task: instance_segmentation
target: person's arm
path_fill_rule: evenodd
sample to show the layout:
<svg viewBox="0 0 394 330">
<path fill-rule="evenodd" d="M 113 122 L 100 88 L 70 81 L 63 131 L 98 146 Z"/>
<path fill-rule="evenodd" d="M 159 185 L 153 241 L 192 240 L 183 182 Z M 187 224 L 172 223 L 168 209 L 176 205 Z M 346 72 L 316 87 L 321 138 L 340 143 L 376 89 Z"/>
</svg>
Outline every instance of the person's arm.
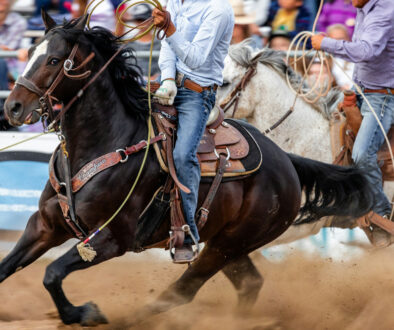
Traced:
<svg viewBox="0 0 394 330">
<path fill-rule="evenodd" d="M 354 63 L 371 61 L 382 53 L 386 46 L 392 32 L 394 19 L 394 6 L 386 6 L 385 1 L 381 2 L 377 2 L 372 15 L 367 16 L 364 23 L 365 27 L 360 40 L 349 42 L 350 41 L 337 40 L 329 38 L 323 38 L 321 42 L 321 49 L 339 57 Z"/>
<path fill-rule="evenodd" d="M 163 40 L 161 44 L 161 46 L 158 64 L 161 72 L 161 81 L 163 81 L 169 79 L 175 79 L 176 69 L 176 56 L 166 41 L 167 40 Z"/>
<path fill-rule="evenodd" d="M 161 72 L 161 81 L 169 79 L 175 79 L 176 71 L 176 55 L 168 44 L 164 38 L 161 43 L 161 47 L 160 51 L 158 64 Z M 175 12 L 172 10 L 172 1 L 168 1 L 166 9 L 170 14 L 172 18 Z"/>
<path fill-rule="evenodd" d="M 166 38 L 166 40 L 178 58 L 190 68 L 193 70 L 197 69 L 203 65 L 211 52 L 221 39 L 224 32 L 228 25 L 229 24 L 233 24 L 233 20 L 231 15 L 221 11 L 211 11 L 201 24 L 197 33 L 192 42 L 185 39 L 182 34 L 176 31 Z"/>
</svg>

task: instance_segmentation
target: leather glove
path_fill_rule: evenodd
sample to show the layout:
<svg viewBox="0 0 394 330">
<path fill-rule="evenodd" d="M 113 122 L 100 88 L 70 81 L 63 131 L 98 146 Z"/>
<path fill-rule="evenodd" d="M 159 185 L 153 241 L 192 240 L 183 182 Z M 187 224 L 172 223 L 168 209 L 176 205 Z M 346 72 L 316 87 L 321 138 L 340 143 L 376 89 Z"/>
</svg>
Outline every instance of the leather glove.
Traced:
<svg viewBox="0 0 394 330">
<path fill-rule="evenodd" d="M 160 87 L 156 92 L 155 95 L 157 96 L 156 98 L 160 104 L 165 105 L 173 105 L 175 97 L 177 93 L 177 88 L 174 80 L 172 80 L 168 79 L 163 81 Z"/>
</svg>

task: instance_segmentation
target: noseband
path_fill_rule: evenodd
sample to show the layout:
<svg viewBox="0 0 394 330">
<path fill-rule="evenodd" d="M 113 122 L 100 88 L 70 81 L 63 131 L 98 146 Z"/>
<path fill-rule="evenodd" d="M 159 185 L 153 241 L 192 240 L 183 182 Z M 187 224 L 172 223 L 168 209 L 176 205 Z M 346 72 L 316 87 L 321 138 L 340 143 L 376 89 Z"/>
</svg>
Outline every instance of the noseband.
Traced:
<svg viewBox="0 0 394 330">
<path fill-rule="evenodd" d="M 234 104 L 234 109 L 231 117 L 234 118 L 236 112 L 238 108 L 239 100 L 240 97 L 242 93 L 253 76 L 256 74 L 257 70 L 256 68 L 257 64 L 253 64 L 246 72 L 241 80 L 229 95 L 230 98 L 229 101 L 220 104 L 220 106 L 224 112 L 227 112 L 232 105 Z"/>
<path fill-rule="evenodd" d="M 59 102 L 59 100 L 55 97 L 52 94 L 63 79 L 65 77 L 66 77 L 72 80 L 81 80 L 86 78 L 90 76 L 91 72 L 90 70 L 87 70 L 81 74 L 75 74 L 74 72 L 78 71 L 87 65 L 95 56 L 94 52 L 91 52 L 87 58 L 77 67 L 73 68 L 74 63 L 74 59 L 78 49 L 78 43 L 74 45 L 74 46 L 68 58 L 64 61 L 63 66 L 50 86 L 46 91 L 38 87 L 33 81 L 20 75 L 16 81 L 16 84 L 20 85 L 39 96 L 39 100 L 40 108 L 35 110 L 42 118 L 48 117 L 51 122 L 55 119 L 54 115 L 53 106 L 53 102 Z"/>
</svg>

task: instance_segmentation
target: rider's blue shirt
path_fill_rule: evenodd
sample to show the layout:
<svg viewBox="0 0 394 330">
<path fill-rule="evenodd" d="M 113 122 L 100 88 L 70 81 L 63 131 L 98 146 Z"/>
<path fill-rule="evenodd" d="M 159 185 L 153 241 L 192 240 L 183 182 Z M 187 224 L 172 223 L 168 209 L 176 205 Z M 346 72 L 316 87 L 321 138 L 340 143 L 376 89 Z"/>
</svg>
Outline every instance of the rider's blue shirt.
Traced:
<svg viewBox="0 0 394 330">
<path fill-rule="evenodd" d="M 183 0 L 168 0 L 167 9 L 171 13 L 171 18 L 176 28 L 176 32 L 162 41 L 162 47 L 160 52 L 159 63 L 161 71 L 161 80 L 175 77 L 177 71 L 184 74 L 192 80 L 202 86 L 209 86 L 214 84 L 221 85 L 223 80 L 222 73 L 224 65 L 224 59 L 227 54 L 231 39 L 234 25 L 234 16 L 232 8 L 227 0 Z"/>
</svg>

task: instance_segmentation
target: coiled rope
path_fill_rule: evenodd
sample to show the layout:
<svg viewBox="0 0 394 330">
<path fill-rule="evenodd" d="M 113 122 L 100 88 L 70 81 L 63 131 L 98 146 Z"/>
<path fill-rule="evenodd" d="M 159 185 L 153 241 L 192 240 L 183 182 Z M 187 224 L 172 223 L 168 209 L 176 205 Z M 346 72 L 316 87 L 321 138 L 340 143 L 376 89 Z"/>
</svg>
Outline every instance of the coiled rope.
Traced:
<svg viewBox="0 0 394 330">
<path fill-rule="evenodd" d="M 296 35 L 289 47 L 286 58 L 287 63 L 289 63 L 291 54 L 294 50 L 293 68 L 296 72 L 298 62 L 302 61 L 302 67 L 304 74 L 300 82 L 298 89 L 295 89 L 290 82 L 289 72 L 286 72 L 286 79 L 289 87 L 295 95 L 295 98 L 292 106 L 289 110 L 293 111 L 297 98 L 300 97 L 307 103 L 315 103 L 319 98 L 327 95 L 332 86 L 331 71 L 329 63 L 330 59 L 342 70 L 345 75 L 353 84 L 356 90 L 362 97 L 373 114 L 382 132 L 390 154 L 393 168 L 394 170 L 394 157 L 390 142 L 383 126 L 376 112 L 360 87 L 347 73 L 338 63 L 333 56 L 320 50 L 315 52 L 308 66 L 306 62 L 306 57 L 315 50 L 306 50 L 306 46 L 315 32 L 318 20 L 320 16 L 324 1 L 325 0 L 321 0 L 320 4 L 313 26 L 312 31 L 303 31 Z M 316 57 L 320 62 L 320 69 L 318 77 L 312 87 L 307 91 L 303 89 L 303 84 Z M 324 86 L 320 83 L 320 79 L 323 73 L 324 66 L 326 67 L 330 77 L 328 84 Z M 297 55 L 301 52 L 301 56 Z"/>
</svg>

